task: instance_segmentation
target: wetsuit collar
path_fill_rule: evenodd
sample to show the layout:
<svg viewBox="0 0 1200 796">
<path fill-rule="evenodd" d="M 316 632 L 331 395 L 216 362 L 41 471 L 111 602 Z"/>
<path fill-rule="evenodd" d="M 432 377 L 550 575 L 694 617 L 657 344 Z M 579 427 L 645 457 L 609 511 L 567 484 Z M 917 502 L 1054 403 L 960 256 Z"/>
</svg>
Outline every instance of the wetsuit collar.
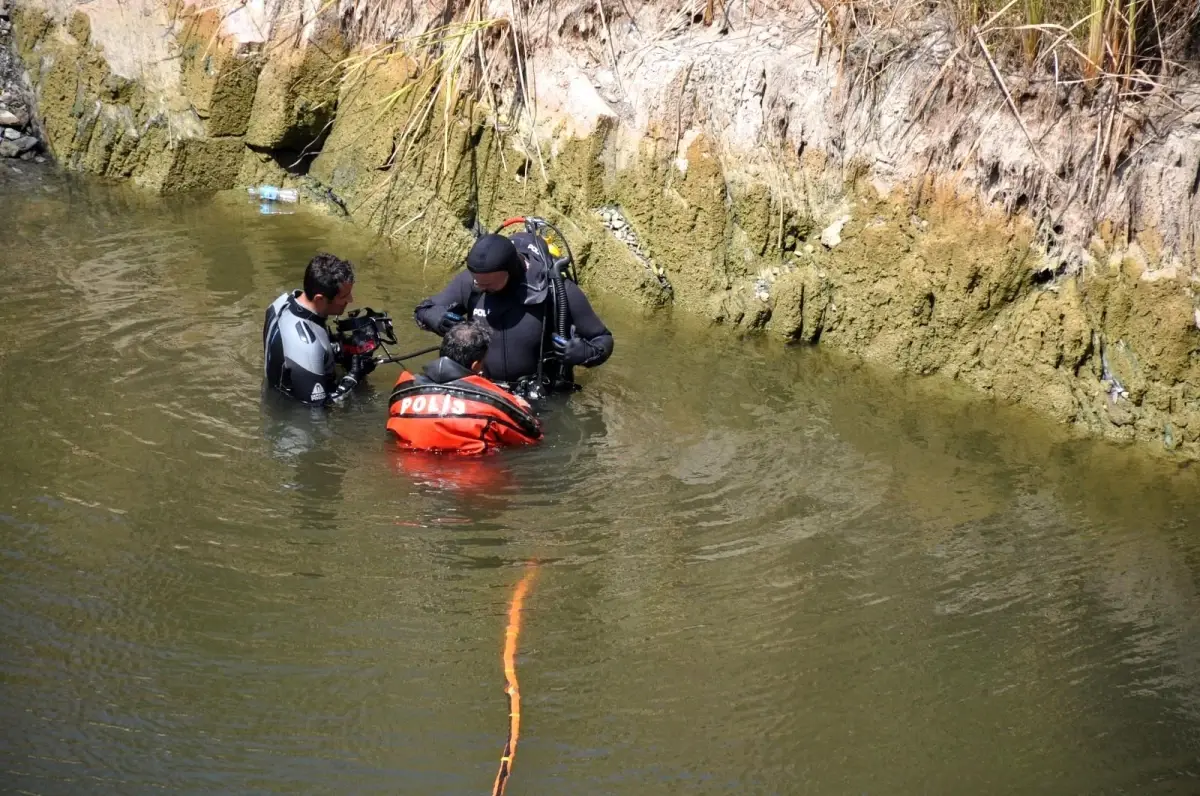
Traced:
<svg viewBox="0 0 1200 796">
<path fill-rule="evenodd" d="M 305 307 L 298 302 L 298 298 L 302 293 L 302 289 L 296 289 L 288 296 L 287 303 L 287 307 L 290 313 L 299 318 L 311 321 L 320 325 L 324 325 L 326 318 L 321 316 Z"/>
<path fill-rule="evenodd" d="M 426 365 L 423 369 L 423 374 L 435 383 L 442 384 L 475 375 L 472 371 L 451 359 L 447 357 L 442 356 Z"/>
</svg>

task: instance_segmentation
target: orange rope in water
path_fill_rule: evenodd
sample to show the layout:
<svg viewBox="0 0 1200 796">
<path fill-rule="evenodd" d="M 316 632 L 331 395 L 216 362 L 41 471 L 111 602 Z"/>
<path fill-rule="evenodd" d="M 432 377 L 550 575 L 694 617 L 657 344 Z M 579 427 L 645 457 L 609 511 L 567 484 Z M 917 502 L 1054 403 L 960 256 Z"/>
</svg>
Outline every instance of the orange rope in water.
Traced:
<svg viewBox="0 0 1200 796">
<path fill-rule="evenodd" d="M 503 662 L 510 707 L 510 721 L 508 737 L 500 762 L 499 768 L 493 788 L 492 796 L 501 796 L 511 772 L 519 736 L 520 714 L 520 698 L 518 681 L 515 668 L 515 657 L 521 624 L 521 608 L 535 572 L 535 565 L 531 565 L 517 585 L 509 609 L 503 656 Z"/>
</svg>

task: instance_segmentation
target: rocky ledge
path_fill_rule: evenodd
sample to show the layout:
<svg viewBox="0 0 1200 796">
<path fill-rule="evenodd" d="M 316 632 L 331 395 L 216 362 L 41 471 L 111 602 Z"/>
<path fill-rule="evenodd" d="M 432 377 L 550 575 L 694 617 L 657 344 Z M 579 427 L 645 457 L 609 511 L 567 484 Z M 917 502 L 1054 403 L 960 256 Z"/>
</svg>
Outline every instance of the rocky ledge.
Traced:
<svg viewBox="0 0 1200 796">
<path fill-rule="evenodd" d="M 0 0 L 0 158 L 15 158 L 44 162 L 42 142 L 34 119 L 31 87 L 22 67 L 14 54 L 12 43 L 12 26 L 6 0 Z"/>
</svg>

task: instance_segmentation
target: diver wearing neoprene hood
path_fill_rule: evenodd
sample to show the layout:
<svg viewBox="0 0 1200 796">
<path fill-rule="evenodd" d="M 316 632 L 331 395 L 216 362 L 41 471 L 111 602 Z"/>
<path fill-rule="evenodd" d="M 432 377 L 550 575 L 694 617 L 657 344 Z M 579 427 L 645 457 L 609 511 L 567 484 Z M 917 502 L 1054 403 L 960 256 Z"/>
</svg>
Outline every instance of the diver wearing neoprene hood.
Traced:
<svg viewBox="0 0 1200 796">
<path fill-rule="evenodd" d="M 491 341 L 484 363 L 484 377 L 512 387 L 541 379 L 543 388 L 560 389 L 573 387 L 572 366 L 594 367 L 606 361 L 613 352 L 613 337 L 576 284 L 561 274 L 543 239 L 527 226 L 528 231 L 508 237 L 498 234 L 482 235 L 467 255 L 467 270 L 456 275 L 443 291 L 421 302 L 413 313 L 418 326 L 441 335 L 466 317 L 484 322 L 491 330 Z"/>
</svg>

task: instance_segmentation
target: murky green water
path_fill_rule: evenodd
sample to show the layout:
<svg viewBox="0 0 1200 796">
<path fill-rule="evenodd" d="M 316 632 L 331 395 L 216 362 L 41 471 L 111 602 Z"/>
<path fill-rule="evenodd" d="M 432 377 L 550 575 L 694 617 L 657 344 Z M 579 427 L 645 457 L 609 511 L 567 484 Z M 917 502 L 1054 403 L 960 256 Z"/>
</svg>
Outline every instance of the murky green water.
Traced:
<svg viewBox="0 0 1200 796">
<path fill-rule="evenodd" d="M 488 794 L 508 728 L 500 656 L 508 599 L 530 560 L 540 563 L 526 607 L 518 666 L 524 700 L 522 737 L 508 794 L 793 793 L 850 794 L 1011 794 L 1194 793 L 1200 790 L 1200 478 L 1193 472 L 1062 434 L 991 407 L 933 394 L 928 385 L 882 376 L 819 350 L 787 350 L 661 320 L 643 321 L 615 302 L 597 302 L 617 337 L 616 353 L 579 394 L 547 413 L 548 444 L 460 469 L 415 464 L 390 450 L 383 429 L 394 366 L 377 370 L 369 395 L 323 418 L 264 406 L 260 397 L 262 308 L 297 282 L 311 252 L 326 247 L 358 263 L 358 300 L 397 315 L 404 348 L 430 342 L 407 321 L 414 302 L 441 283 L 345 226 L 305 216 L 259 217 L 252 206 L 138 196 L 126 190 L 0 175 L 0 398 L 5 426 L 0 464 L 0 789 L 33 793 L 234 792 Z"/>
</svg>

